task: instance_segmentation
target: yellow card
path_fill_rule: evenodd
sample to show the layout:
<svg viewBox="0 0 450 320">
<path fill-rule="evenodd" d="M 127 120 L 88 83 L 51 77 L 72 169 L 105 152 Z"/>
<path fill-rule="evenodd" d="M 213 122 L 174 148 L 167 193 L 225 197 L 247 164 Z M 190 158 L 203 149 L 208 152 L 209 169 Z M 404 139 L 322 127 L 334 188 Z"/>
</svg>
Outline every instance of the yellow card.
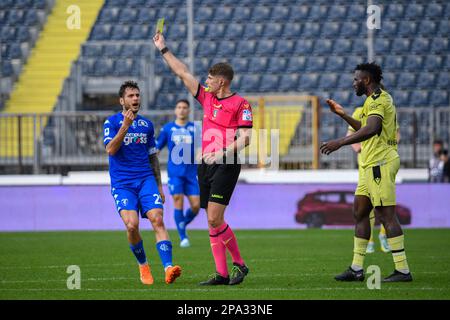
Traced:
<svg viewBox="0 0 450 320">
<path fill-rule="evenodd" d="M 164 18 L 159 18 L 161 19 L 158 19 L 156 28 L 156 32 L 158 32 L 162 34 L 163 33 L 164 23 Z"/>
</svg>

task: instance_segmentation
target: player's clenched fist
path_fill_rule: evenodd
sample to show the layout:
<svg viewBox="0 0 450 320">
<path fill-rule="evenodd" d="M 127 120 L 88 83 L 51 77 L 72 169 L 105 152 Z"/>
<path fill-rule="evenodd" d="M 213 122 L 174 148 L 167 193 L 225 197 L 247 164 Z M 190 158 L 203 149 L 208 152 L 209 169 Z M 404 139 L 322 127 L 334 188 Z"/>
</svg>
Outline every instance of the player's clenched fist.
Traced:
<svg viewBox="0 0 450 320">
<path fill-rule="evenodd" d="M 331 111 L 336 114 L 340 116 L 346 115 L 343 107 L 339 104 L 333 100 L 331 99 L 327 99 L 326 101 L 329 106 Z"/>
<path fill-rule="evenodd" d="M 122 125 L 123 126 L 128 128 L 133 122 L 135 118 L 135 117 L 134 113 L 130 110 L 128 110 L 124 113 L 124 117 Z"/>
<path fill-rule="evenodd" d="M 161 33 L 157 32 L 154 36 L 153 39 L 155 46 L 160 50 L 164 48 L 165 46 L 165 42 L 164 37 Z"/>
</svg>

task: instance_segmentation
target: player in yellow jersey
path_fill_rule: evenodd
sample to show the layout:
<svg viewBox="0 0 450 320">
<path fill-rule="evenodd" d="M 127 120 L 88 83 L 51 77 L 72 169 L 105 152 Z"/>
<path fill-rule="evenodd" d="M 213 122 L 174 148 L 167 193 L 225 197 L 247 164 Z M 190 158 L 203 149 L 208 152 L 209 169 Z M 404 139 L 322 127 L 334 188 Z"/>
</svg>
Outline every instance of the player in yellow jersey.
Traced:
<svg viewBox="0 0 450 320">
<path fill-rule="evenodd" d="M 375 250 L 374 234 L 375 216 L 374 210 L 372 210 L 370 214 L 370 220 L 371 234 L 367 248 L 365 253 L 373 253 Z M 391 251 L 388 243 L 384 226 L 380 223 L 380 229 L 378 238 L 380 242 L 380 248 L 382 252 L 387 253 Z M 363 174 L 363 170 L 360 164 L 361 148 L 361 143 L 356 143 L 351 145 L 352 149 L 357 153 L 358 171 L 359 171 L 358 175 L 360 178 Z M 353 113 L 352 117 L 357 120 L 361 121 L 361 118 L 363 107 L 356 107 Z M 354 133 L 356 131 L 350 126 L 348 127 L 347 136 L 348 136 Z M 400 138 L 398 122 L 396 123 L 397 139 L 397 143 L 399 142 Z M 360 194 L 365 195 L 366 191 L 357 189 L 355 193 L 356 195 Z M 361 189 L 361 182 L 357 184 Z"/>
<path fill-rule="evenodd" d="M 382 281 L 387 282 L 399 282 L 412 281 L 412 276 L 409 269 L 404 248 L 404 239 L 403 232 L 395 212 L 396 199 L 395 190 L 395 180 L 400 164 L 400 160 L 397 150 L 396 127 L 396 110 L 391 96 L 382 88 L 381 81 L 383 77 L 381 67 L 374 63 L 358 64 L 355 69 L 353 86 L 358 96 L 366 95 L 367 97 L 363 106 L 361 118 L 358 120 L 346 114 L 342 106 L 332 100 L 327 100 L 331 110 L 343 118 L 355 131 L 352 135 L 322 143 L 320 149 L 322 153 L 328 155 L 343 146 L 361 142 L 361 167 L 363 171 L 358 186 L 365 186 L 366 192 L 362 194 L 355 194 L 354 209 L 355 222 L 354 253 L 351 266 L 341 274 L 334 278 L 339 281 L 364 281 L 363 264 L 367 246 L 370 238 L 370 212 L 374 209 L 377 216 L 386 229 L 387 240 L 392 252 L 395 268 L 394 272 Z"/>
</svg>

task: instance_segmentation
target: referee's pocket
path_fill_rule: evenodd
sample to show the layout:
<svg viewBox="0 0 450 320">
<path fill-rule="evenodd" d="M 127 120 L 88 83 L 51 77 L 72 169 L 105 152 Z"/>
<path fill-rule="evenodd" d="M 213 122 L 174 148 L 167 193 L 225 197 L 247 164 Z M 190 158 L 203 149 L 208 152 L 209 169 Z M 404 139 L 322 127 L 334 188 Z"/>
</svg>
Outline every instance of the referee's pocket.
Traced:
<svg viewBox="0 0 450 320">
<path fill-rule="evenodd" d="M 380 166 L 374 166 L 376 167 L 372 167 L 373 177 L 374 180 L 376 184 L 380 184 L 382 176 L 381 175 L 381 171 Z"/>
</svg>

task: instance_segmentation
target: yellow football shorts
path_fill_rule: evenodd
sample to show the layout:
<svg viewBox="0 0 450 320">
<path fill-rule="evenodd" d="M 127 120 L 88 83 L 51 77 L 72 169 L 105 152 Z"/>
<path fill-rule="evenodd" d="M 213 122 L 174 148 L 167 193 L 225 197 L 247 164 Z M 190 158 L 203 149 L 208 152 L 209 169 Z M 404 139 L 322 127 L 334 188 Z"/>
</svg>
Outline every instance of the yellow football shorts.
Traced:
<svg viewBox="0 0 450 320">
<path fill-rule="evenodd" d="M 400 165 L 400 158 L 395 159 L 377 166 L 365 168 L 363 176 L 364 176 L 363 182 L 367 188 L 368 195 L 374 207 L 383 206 L 392 206 L 396 205 L 396 190 L 395 181 Z"/>
</svg>

